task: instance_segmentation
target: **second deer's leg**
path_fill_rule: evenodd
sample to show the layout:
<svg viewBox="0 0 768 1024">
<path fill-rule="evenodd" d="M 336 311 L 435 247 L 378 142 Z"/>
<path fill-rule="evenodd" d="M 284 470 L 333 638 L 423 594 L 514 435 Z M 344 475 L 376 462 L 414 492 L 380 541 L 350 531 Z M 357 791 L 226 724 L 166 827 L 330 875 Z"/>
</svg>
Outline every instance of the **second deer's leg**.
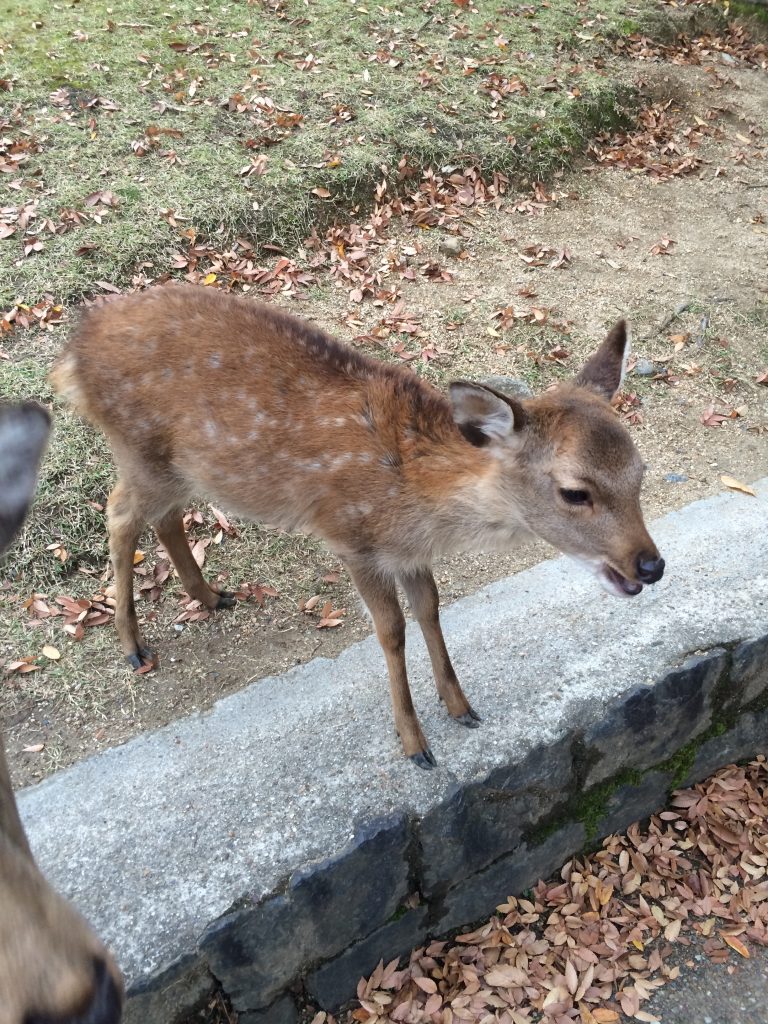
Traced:
<svg viewBox="0 0 768 1024">
<path fill-rule="evenodd" d="M 420 767 L 430 770 L 436 763 L 420 725 L 413 704 L 407 677 L 405 657 L 405 621 L 398 600 L 394 580 L 380 576 L 362 561 L 344 559 L 355 584 L 372 617 L 378 638 L 385 656 L 389 677 L 395 724 L 405 754 Z"/>
<path fill-rule="evenodd" d="M 452 717 L 470 728 L 476 727 L 481 718 L 471 707 L 459 684 L 446 647 L 439 619 L 439 595 L 432 573 L 426 569 L 400 575 L 399 579 L 405 593 L 412 612 L 422 630 L 432 665 L 438 693 Z"/>
<path fill-rule="evenodd" d="M 192 599 L 197 600 L 209 608 L 219 608 L 235 605 L 235 597 L 227 592 L 217 592 L 207 583 L 191 552 L 184 530 L 182 515 L 180 511 L 176 509 L 169 512 L 152 525 L 173 563 L 185 589 Z"/>
<path fill-rule="evenodd" d="M 110 552 L 114 575 L 115 597 L 115 623 L 123 654 L 134 670 L 140 669 L 144 661 L 154 661 L 153 653 L 145 647 L 139 627 L 134 604 L 133 581 L 134 554 L 145 520 L 142 512 L 133 498 L 130 488 L 120 478 L 109 496 L 107 511 Z"/>
</svg>

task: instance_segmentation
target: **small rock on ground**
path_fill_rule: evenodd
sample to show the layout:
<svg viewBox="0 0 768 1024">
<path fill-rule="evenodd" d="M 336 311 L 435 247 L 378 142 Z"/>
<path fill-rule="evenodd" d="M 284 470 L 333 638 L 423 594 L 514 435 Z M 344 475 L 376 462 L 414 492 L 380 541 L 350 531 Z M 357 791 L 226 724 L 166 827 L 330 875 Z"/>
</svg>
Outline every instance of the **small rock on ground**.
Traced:
<svg viewBox="0 0 768 1024">
<path fill-rule="evenodd" d="M 499 375 L 489 375 L 480 379 L 478 383 L 494 389 L 508 395 L 522 399 L 533 397 L 533 391 L 524 380 L 507 376 Z"/>
<path fill-rule="evenodd" d="M 634 374 L 638 376 L 652 376 L 655 372 L 654 364 L 650 360 L 644 359 L 639 359 L 634 368 Z"/>
</svg>

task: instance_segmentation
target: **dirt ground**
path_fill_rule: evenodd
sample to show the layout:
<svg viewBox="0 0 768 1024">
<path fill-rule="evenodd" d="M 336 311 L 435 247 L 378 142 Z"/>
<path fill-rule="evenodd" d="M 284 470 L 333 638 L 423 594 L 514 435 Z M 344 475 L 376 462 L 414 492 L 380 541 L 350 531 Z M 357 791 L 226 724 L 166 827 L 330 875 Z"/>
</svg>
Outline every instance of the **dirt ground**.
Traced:
<svg viewBox="0 0 768 1024">
<path fill-rule="evenodd" d="M 634 359 L 653 361 L 652 376 L 628 372 L 623 411 L 648 467 L 644 504 L 648 520 L 723 488 L 723 473 L 747 483 L 768 473 L 768 389 L 757 381 L 768 369 L 768 143 L 768 77 L 759 70 L 736 66 L 712 68 L 632 63 L 623 73 L 644 79 L 649 104 L 666 103 L 688 125 L 705 122 L 714 129 L 701 140 L 697 173 L 660 180 L 642 171 L 605 166 L 590 160 L 550 185 L 559 198 L 535 211 L 519 209 L 520 195 L 508 195 L 499 211 L 484 206 L 462 222 L 462 255 L 445 255 L 441 232 L 391 231 L 389 246 L 418 265 L 435 258 L 454 275 L 451 281 L 404 280 L 402 302 L 420 327 L 419 345 L 431 345 L 437 354 L 421 372 L 441 384 L 454 377 L 502 374 L 528 381 L 535 390 L 573 372 L 613 321 L 625 315 L 632 321 Z M 156 605 L 143 604 L 147 635 L 161 659 L 160 671 L 135 677 L 121 664 L 111 626 L 90 630 L 78 646 L 78 678 L 57 690 L 57 662 L 31 675 L 7 675 L 0 684 L 0 711 L 15 784 L 28 784 L 91 753 L 211 704 L 226 694 L 316 656 L 332 657 L 370 631 L 347 577 L 322 579 L 339 568 L 319 545 L 300 541 L 292 561 L 271 560 L 270 535 L 261 531 L 253 574 L 279 592 L 260 609 L 251 601 L 196 624 L 173 623 L 179 609 L 171 588 Z M 435 575 L 445 604 L 553 554 L 541 543 L 501 556 L 456 558 L 438 564 Z M 351 307 L 344 292 L 330 285 L 318 288 L 301 310 L 347 341 L 371 331 L 387 312 L 369 303 Z M 56 642 L 67 659 L 70 649 L 59 630 L 23 628 L 0 647 L 3 662 Z M 512 304 L 547 309 L 549 322 L 507 332 L 497 312 Z M 317 629 L 317 616 L 300 611 L 299 602 L 315 594 L 346 611 L 339 629 Z M 525 262 L 532 245 L 569 254 L 566 267 Z M 226 566 L 227 549 L 246 542 L 225 540 L 212 561 L 214 569 Z M 727 417 L 716 427 L 701 422 L 712 406 Z M 552 361 L 545 356 L 559 345 L 566 354 Z M 389 699 L 382 660 L 382 700 Z M 568 334 L 551 328 L 552 321 L 567 325 Z"/>
</svg>

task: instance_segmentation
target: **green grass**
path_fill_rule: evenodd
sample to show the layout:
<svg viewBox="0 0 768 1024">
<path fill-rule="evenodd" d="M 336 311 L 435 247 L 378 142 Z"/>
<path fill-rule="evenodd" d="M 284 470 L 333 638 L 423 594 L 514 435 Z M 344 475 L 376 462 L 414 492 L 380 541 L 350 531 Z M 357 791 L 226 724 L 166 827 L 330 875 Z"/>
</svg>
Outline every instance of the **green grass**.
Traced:
<svg viewBox="0 0 768 1024">
<path fill-rule="evenodd" d="M 36 201 L 38 218 L 27 227 L 43 241 L 42 251 L 23 257 L 21 231 L 0 242 L 0 301 L 5 307 L 18 298 L 34 303 L 45 291 L 66 303 L 92 291 L 97 279 L 123 285 L 142 265 L 151 277 L 167 270 L 171 253 L 179 247 L 178 231 L 159 216 L 162 209 L 174 209 L 184 226 L 226 244 L 241 235 L 257 243 L 296 248 L 314 226 L 320 230 L 340 214 L 372 204 L 373 186 L 384 174 L 396 185 L 398 160 L 405 157 L 411 168 L 477 163 L 484 169 L 540 177 L 569 162 L 586 138 L 617 120 L 620 93 L 614 81 L 585 62 L 573 72 L 569 46 L 588 56 L 625 25 L 622 0 L 598 0 L 586 10 L 572 2 L 537 7 L 533 18 L 503 0 L 462 7 L 450 3 L 377 5 L 341 0 L 155 5 L 143 0 L 11 4 L 2 0 L 0 40 L 9 92 L 3 94 L 9 116 L 2 135 L 33 150 L 17 172 L 2 175 L 3 205 Z M 106 189 L 116 194 L 117 207 L 107 207 L 101 224 L 91 222 L 56 235 L 42 228 L 43 217 L 58 225 L 63 210 L 85 211 L 86 196 Z M 484 81 L 491 73 L 522 79 L 529 92 L 509 95 L 498 104 L 496 120 Z M 241 174 L 253 155 L 267 157 L 264 176 Z M 145 138 L 152 125 L 162 130 L 142 157 L 131 146 Z M 233 95 L 252 107 L 271 100 L 273 110 L 228 110 Z M 563 84 L 558 92 L 543 88 L 552 74 Z M 328 189 L 328 199 L 313 195 L 313 188 Z M 315 70 L 301 68 L 312 53 Z M 98 247 L 78 255 L 84 245 Z"/>
<path fill-rule="evenodd" d="M 742 2 L 738 0 L 729 0 L 728 7 L 730 15 L 748 19 L 752 24 L 753 30 L 756 25 L 760 25 L 764 31 L 768 30 L 768 9 L 758 6 L 754 3 Z"/>
</svg>

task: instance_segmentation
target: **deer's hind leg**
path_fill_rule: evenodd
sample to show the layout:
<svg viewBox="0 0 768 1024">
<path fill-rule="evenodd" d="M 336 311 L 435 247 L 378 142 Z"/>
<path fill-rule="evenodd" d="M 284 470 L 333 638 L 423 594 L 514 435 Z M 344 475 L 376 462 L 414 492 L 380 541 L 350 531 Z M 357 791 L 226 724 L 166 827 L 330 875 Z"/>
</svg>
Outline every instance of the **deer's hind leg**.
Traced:
<svg viewBox="0 0 768 1024">
<path fill-rule="evenodd" d="M 154 661 L 154 655 L 145 645 L 140 631 L 134 603 L 133 582 L 134 555 L 140 535 L 147 520 L 138 497 L 138 490 L 128 485 L 122 475 L 109 496 L 107 508 L 110 553 L 113 569 L 115 593 L 115 624 L 123 654 L 131 667 L 135 670 L 141 669 L 144 663 Z"/>
<path fill-rule="evenodd" d="M 147 523 L 152 525 L 174 564 L 189 595 L 211 608 L 234 604 L 233 594 L 215 592 L 206 582 L 191 553 L 183 528 L 182 509 L 191 492 L 185 482 L 170 470 L 152 466 L 148 459 L 140 460 L 115 445 L 118 468 L 118 481 L 109 498 L 107 514 L 116 596 L 115 622 L 124 656 L 135 671 L 156 660 L 152 652 L 144 643 L 139 626 L 135 608 L 133 586 L 133 563 L 135 550 L 141 533 Z"/>
<path fill-rule="evenodd" d="M 153 521 L 152 524 L 161 542 L 167 551 L 178 573 L 184 587 L 191 598 L 199 601 L 210 609 L 233 606 L 236 601 L 234 595 L 226 591 L 219 592 L 213 589 L 206 581 L 192 554 L 184 531 L 182 513 L 178 507 L 169 511 L 161 518 Z"/>
<path fill-rule="evenodd" d="M 190 597 L 210 608 L 228 607 L 235 603 L 234 595 L 226 591 L 216 592 L 206 581 L 192 555 L 184 530 L 181 509 L 177 506 L 168 510 L 160 511 L 158 497 L 163 491 L 127 485 L 122 474 L 109 498 L 107 513 L 116 598 L 115 622 L 124 656 L 134 670 L 140 670 L 147 662 L 155 663 L 155 656 L 143 641 L 136 614 L 133 586 L 133 569 L 135 549 L 144 526 L 150 522 L 172 561 L 184 586 Z M 152 495 L 150 508 L 140 497 L 143 493 Z"/>
</svg>

